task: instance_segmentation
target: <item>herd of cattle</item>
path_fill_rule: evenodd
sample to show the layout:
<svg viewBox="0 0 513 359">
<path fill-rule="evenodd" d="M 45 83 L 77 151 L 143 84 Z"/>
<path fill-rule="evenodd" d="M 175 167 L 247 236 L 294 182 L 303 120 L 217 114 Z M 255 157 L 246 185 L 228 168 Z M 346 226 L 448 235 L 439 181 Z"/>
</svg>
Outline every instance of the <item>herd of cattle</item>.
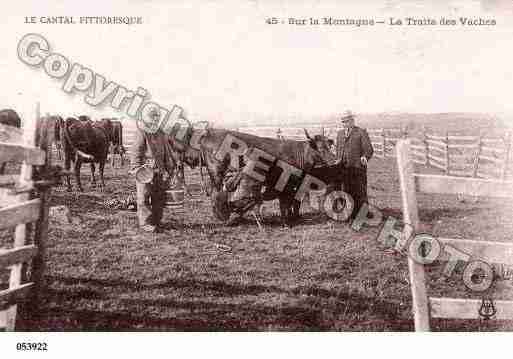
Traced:
<svg viewBox="0 0 513 359">
<path fill-rule="evenodd" d="M 279 200 L 282 219 L 288 224 L 299 216 L 300 203 L 295 196 L 304 174 L 309 174 L 328 184 L 328 191 L 336 189 L 340 184 L 340 170 L 336 165 L 336 159 L 331 150 L 330 142 L 325 134 L 310 136 L 305 129 L 306 141 L 300 141 L 262 137 L 232 130 L 211 128 L 207 125 L 205 129 L 195 129 L 192 125 L 190 133 L 201 132 L 198 143 L 200 149 L 178 142 L 173 136 L 169 136 L 170 148 L 176 153 L 174 167 L 177 176 L 183 178 L 183 163 L 192 168 L 200 167 L 200 172 L 206 169 L 208 176 L 208 184 L 211 189 L 214 215 L 221 221 L 227 221 L 233 212 L 241 216 L 246 212 L 265 201 Z M 100 188 L 105 189 L 104 169 L 109 153 L 121 155 L 122 159 L 126 151 L 123 145 L 123 127 L 121 122 L 109 118 L 93 121 L 87 116 L 69 117 L 64 120 L 61 116 L 47 116 L 47 123 L 55 128 L 55 143 L 64 154 L 64 166 L 68 174 L 73 161 L 76 184 L 79 191 L 83 191 L 80 179 L 80 171 L 82 163 L 90 163 L 92 184 L 96 186 L 95 171 L 95 163 L 99 164 Z M 251 149 L 257 148 L 276 159 L 267 172 L 263 181 L 247 175 L 242 171 L 248 160 L 246 155 L 235 155 L 227 153 L 220 159 L 218 150 L 228 134 L 242 141 Z M 275 163 L 282 162 L 302 171 L 300 176 L 290 176 L 288 181 L 281 191 L 276 190 L 277 184 L 284 169 Z M 21 120 L 14 110 L 0 110 L 0 124 L 11 126 L 20 127 Z M 67 190 L 72 191 L 70 176 L 67 174 Z M 5 163 L 0 168 L 2 175 Z"/>
<path fill-rule="evenodd" d="M 54 140 L 59 152 L 64 152 L 64 161 L 65 169 L 69 172 L 72 161 L 74 164 L 74 172 L 78 190 L 83 191 L 80 179 L 80 171 L 82 163 L 91 163 L 92 186 L 96 186 L 95 171 L 95 163 L 99 163 L 100 181 L 100 185 L 102 189 L 105 187 L 104 176 L 104 168 L 108 157 L 108 153 L 118 153 L 123 157 L 126 152 L 122 142 L 122 123 L 113 119 L 103 119 L 99 121 L 93 121 L 87 116 L 80 116 L 77 118 L 69 117 L 65 120 L 60 116 L 48 116 L 47 120 L 49 125 L 54 127 Z M 17 113 L 11 109 L 0 110 L 0 124 L 20 128 L 21 126 L 21 121 Z M 0 165 L 0 175 L 5 171 L 5 163 Z M 68 190 L 72 190 L 70 179 L 68 175 L 67 180 Z"/>
</svg>

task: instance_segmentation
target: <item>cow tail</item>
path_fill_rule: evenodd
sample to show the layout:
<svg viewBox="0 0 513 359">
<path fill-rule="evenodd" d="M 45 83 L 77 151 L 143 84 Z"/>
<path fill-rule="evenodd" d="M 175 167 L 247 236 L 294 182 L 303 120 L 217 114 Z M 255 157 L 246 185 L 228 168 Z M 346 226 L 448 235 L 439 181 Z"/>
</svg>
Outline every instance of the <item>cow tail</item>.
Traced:
<svg viewBox="0 0 513 359">
<path fill-rule="evenodd" d="M 63 131 L 64 133 L 65 140 L 66 142 L 72 150 L 74 152 L 79 156 L 85 158 L 83 159 L 93 160 L 94 156 L 87 154 L 84 152 L 76 148 L 73 143 L 70 136 L 68 127 L 70 122 L 66 120 Z"/>
</svg>

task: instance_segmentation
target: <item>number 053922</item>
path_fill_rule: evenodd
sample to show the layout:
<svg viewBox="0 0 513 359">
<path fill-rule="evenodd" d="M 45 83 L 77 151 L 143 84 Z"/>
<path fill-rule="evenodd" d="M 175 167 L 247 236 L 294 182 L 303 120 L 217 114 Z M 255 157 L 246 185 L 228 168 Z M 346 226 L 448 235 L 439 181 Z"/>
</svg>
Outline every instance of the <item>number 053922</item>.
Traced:
<svg viewBox="0 0 513 359">
<path fill-rule="evenodd" d="M 16 344 L 16 347 L 17 351 L 47 351 L 48 347 L 47 343 L 41 342 L 20 342 Z"/>
</svg>

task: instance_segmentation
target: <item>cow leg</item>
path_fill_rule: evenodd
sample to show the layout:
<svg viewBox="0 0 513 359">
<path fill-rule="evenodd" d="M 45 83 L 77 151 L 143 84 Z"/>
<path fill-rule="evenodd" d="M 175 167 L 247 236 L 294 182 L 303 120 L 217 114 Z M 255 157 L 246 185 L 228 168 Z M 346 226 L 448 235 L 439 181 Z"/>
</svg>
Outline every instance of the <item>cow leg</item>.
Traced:
<svg viewBox="0 0 513 359">
<path fill-rule="evenodd" d="M 59 161 L 62 160 L 62 147 L 61 143 L 57 142 L 55 142 L 55 144 L 57 152 L 57 157 Z"/>
<path fill-rule="evenodd" d="M 0 166 L 0 175 L 3 175 L 5 171 L 5 169 L 6 163 L 4 162 L 5 163 L 1 163 Z"/>
<path fill-rule="evenodd" d="M 279 198 L 280 216 L 282 225 L 286 226 L 287 224 L 288 226 L 289 209 L 289 205 L 288 201 L 284 198 Z"/>
<path fill-rule="evenodd" d="M 71 177 L 69 173 L 71 165 L 71 163 L 70 154 L 65 153 L 65 165 L 64 163 L 65 169 L 68 173 L 66 174 L 67 190 L 69 192 L 73 191 L 72 190 L 71 181 Z"/>
<path fill-rule="evenodd" d="M 79 191 L 83 193 L 83 189 L 81 184 L 80 175 L 81 164 L 81 160 L 79 156 L 77 156 L 77 159 L 75 163 L 75 167 L 74 169 L 77 185 Z"/>
<path fill-rule="evenodd" d="M 104 171 L 105 163 L 106 159 L 102 161 L 101 160 L 99 164 L 100 180 L 100 186 L 101 191 L 105 191 L 104 173 Z"/>
<path fill-rule="evenodd" d="M 109 151 L 111 154 L 111 165 L 113 169 L 115 166 L 115 146 L 113 145 L 110 146 L 110 151 Z"/>
<path fill-rule="evenodd" d="M 125 151 L 123 146 L 121 146 L 120 149 L 121 165 L 121 167 L 124 167 L 125 159 Z"/>
<path fill-rule="evenodd" d="M 294 199 L 292 202 L 291 215 L 293 220 L 298 220 L 300 217 L 300 210 L 301 202 L 298 201 Z"/>
<path fill-rule="evenodd" d="M 93 162 L 91 162 L 90 165 L 91 175 L 92 187 L 95 188 L 96 188 L 97 184 L 96 185 L 95 172 L 95 166 Z"/>
</svg>

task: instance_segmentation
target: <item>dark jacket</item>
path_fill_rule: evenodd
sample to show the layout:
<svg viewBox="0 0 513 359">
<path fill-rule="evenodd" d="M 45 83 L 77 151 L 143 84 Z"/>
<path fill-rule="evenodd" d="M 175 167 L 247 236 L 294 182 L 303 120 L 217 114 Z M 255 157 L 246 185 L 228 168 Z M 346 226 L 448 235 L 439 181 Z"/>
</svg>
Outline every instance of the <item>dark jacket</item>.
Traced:
<svg viewBox="0 0 513 359">
<path fill-rule="evenodd" d="M 364 167 L 361 163 L 361 157 L 365 156 L 369 161 L 373 154 L 373 148 L 370 139 L 366 130 L 356 126 L 351 129 L 347 140 L 345 136 L 345 130 L 339 131 L 337 135 L 337 158 L 347 167 L 351 167 L 360 168 Z"/>
<path fill-rule="evenodd" d="M 173 175 L 176 165 L 176 161 L 174 153 L 169 142 L 168 135 L 164 134 L 163 132 L 159 131 L 154 134 L 146 133 L 138 129 L 136 132 L 135 140 L 132 146 L 132 167 L 138 167 L 144 165 L 147 159 L 152 158 L 154 161 L 154 168 L 157 169 L 163 173 L 167 172 L 171 176 Z"/>
</svg>

